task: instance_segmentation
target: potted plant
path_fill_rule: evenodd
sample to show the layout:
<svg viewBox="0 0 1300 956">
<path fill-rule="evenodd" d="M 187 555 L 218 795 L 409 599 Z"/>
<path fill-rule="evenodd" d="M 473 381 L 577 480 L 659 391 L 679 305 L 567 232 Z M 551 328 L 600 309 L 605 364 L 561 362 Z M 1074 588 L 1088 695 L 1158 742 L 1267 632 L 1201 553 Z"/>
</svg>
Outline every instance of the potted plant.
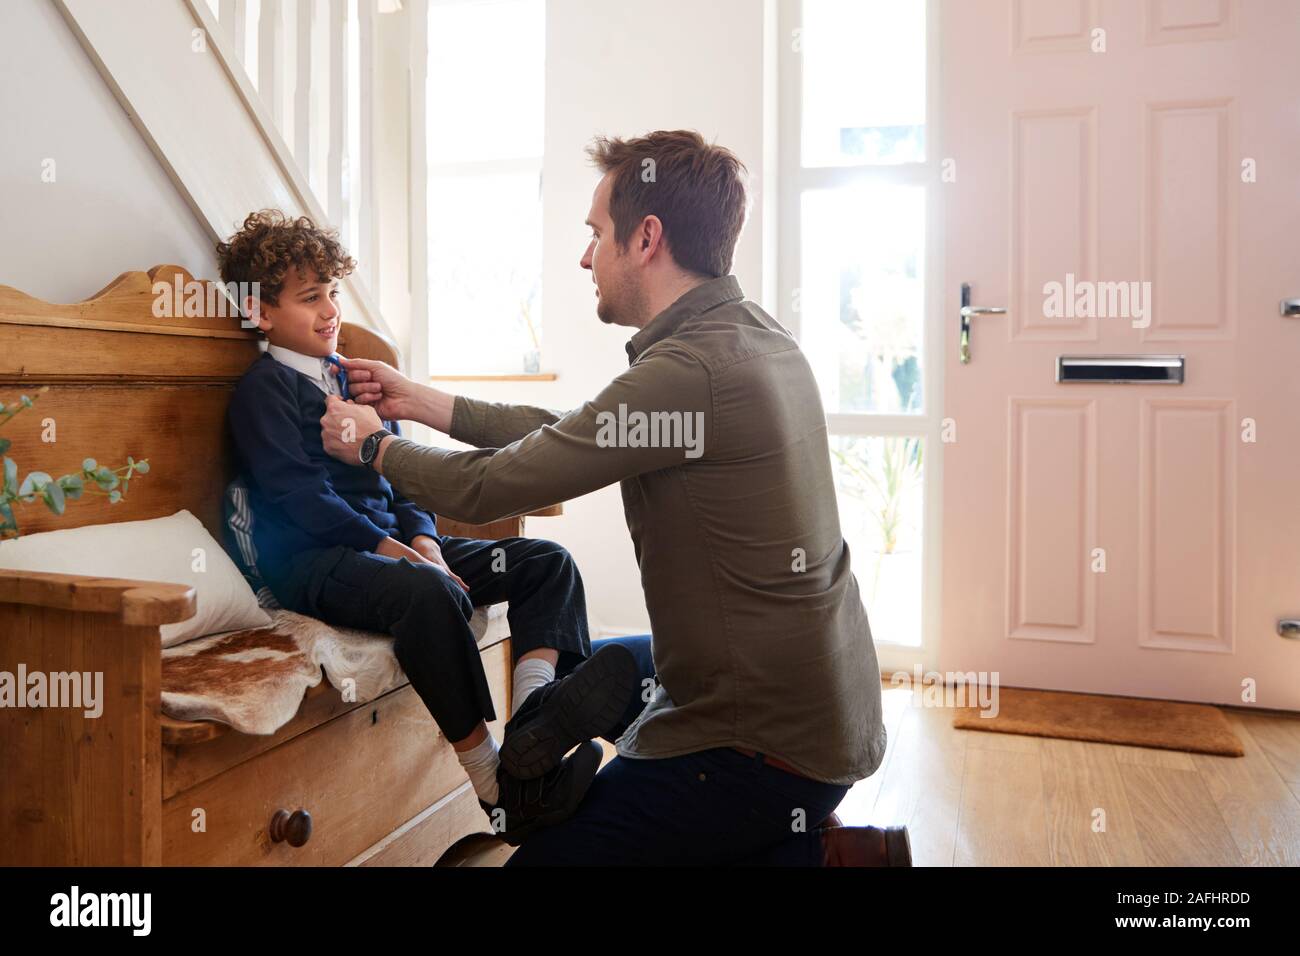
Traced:
<svg viewBox="0 0 1300 956">
<path fill-rule="evenodd" d="M 521 298 L 519 315 L 529 335 L 532 345 L 524 354 L 524 373 L 529 374 L 537 374 L 540 370 L 540 344 L 535 325 L 531 318 L 531 312 L 535 299 L 536 283 L 526 297 Z"/>
<path fill-rule="evenodd" d="M 882 576 L 893 580 L 898 574 L 882 574 L 890 558 L 898 554 L 899 535 L 906 517 L 903 511 L 908 496 L 920 481 L 923 463 L 922 440 L 915 436 L 891 436 L 882 438 L 851 440 L 849 449 L 834 449 L 833 454 L 840 466 L 842 486 L 846 492 L 863 501 L 878 534 L 876 558 L 868 591 L 870 601 L 878 592 Z M 879 454 L 869 454 L 867 442 L 879 441 Z M 896 571 L 903 573 L 902 562 L 894 562 Z"/>
</svg>

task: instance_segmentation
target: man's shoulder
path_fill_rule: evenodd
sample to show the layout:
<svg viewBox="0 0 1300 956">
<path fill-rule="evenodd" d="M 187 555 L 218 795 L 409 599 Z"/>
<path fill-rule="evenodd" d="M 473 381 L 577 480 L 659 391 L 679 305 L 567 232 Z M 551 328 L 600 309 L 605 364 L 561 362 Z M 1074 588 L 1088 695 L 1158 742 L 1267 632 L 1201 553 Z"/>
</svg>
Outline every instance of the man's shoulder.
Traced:
<svg viewBox="0 0 1300 956">
<path fill-rule="evenodd" d="M 675 352 L 690 356 L 706 370 L 714 371 L 748 359 L 799 348 L 797 341 L 790 332 L 756 303 L 745 298 L 723 303 L 701 314 L 646 350 L 643 359 L 657 352 L 664 354 Z"/>
<path fill-rule="evenodd" d="M 754 300 L 743 298 L 726 302 L 700 316 L 705 325 L 711 317 L 716 322 L 734 326 L 739 330 L 750 329 L 791 338 L 791 332 Z"/>
</svg>

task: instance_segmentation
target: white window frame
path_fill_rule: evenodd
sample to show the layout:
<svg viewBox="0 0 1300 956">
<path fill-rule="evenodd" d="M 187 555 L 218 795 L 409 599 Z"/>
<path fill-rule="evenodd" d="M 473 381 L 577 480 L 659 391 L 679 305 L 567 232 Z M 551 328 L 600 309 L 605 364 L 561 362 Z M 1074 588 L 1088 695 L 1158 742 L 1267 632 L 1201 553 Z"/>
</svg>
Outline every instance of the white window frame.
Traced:
<svg viewBox="0 0 1300 956">
<path fill-rule="evenodd" d="M 827 412 L 830 436 L 918 436 L 924 440 L 921 615 L 921 646 L 891 643 L 887 634 L 873 632 L 879 664 L 884 671 L 935 666 L 941 622 L 942 428 L 944 351 L 942 197 L 940 174 L 942 159 L 938 105 L 940 90 L 939 0 L 927 0 L 926 159 L 921 163 L 803 168 L 802 163 L 802 53 L 797 50 L 804 0 L 780 0 L 778 7 L 778 145 L 779 185 L 777 278 L 780 320 L 802 341 L 801 317 L 795 307 L 802 278 L 802 194 L 809 190 L 842 188 L 866 184 L 915 185 L 926 189 L 925 293 L 921 351 L 923 372 L 923 413 L 909 414 Z"/>
</svg>

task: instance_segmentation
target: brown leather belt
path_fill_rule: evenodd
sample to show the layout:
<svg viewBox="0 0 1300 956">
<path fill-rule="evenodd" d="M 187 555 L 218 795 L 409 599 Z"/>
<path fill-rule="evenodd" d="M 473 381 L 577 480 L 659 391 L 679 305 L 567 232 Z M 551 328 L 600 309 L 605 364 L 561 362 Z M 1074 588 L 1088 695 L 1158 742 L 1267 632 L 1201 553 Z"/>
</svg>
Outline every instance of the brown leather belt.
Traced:
<svg viewBox="0 0 1300 956">
<path fill-rule="evenodd" d="M 763 759 L 764 763 L 791 774 L 808 779 L 807 774 L 776 758 L 770 755 L 764 754 Z M 738 747 L 734 747 L 735 750 L 747 756 L 752 758 L 757 756 L 757 752 L 743 748 Z"/>
</svg>

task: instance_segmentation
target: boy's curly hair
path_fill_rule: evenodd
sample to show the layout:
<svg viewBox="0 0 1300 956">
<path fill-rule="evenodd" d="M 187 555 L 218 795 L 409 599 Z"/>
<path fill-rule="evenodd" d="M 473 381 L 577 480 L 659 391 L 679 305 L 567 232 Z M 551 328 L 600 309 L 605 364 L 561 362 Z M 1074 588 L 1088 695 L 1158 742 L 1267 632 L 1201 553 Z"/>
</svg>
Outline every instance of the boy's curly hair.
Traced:
<svg viewBox="0 0 1300 956">
<path fill-rule="evenodd" d="M 248 215 L 239 231 L 216 246 L 220 275 L 223 283 L 259 282 L 261 300 L 272 306 L 276 305 L 290 267 L 309 276 L 313 273 L 323 282 L 349 275 L 356 267 L 356 262 L 345 251 L 337 238 L 337 232 L 320 228 L 307 216 L 291 219 L 278 209 L 264 209 Z"/>
</svg>

